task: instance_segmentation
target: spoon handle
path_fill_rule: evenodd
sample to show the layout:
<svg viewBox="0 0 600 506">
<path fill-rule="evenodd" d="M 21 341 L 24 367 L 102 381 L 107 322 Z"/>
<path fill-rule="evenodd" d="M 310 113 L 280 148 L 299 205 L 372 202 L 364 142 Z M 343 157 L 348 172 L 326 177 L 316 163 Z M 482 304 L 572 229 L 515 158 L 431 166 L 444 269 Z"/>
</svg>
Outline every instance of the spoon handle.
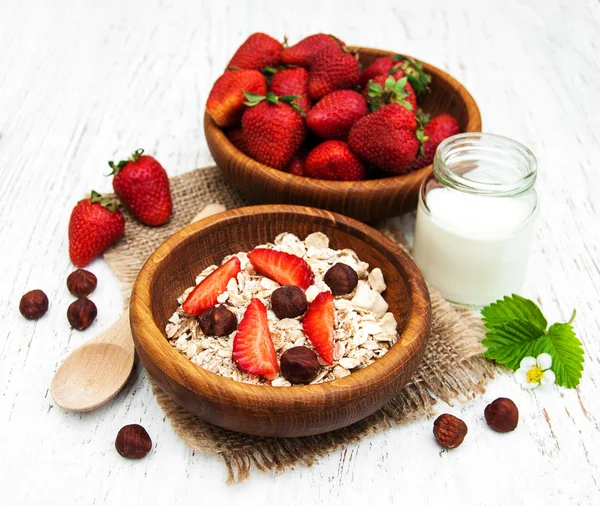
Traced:
<svg viewBox="0 0 600 506">
<path fill-rule="evenodd" d="M 120 346 L 128 352 L 126 353 L 133 353 L 134 345 L 130 327 L 129 311 L 127 311 L 100 337 L 99 341 L 110 343 Z"/>
</svg>

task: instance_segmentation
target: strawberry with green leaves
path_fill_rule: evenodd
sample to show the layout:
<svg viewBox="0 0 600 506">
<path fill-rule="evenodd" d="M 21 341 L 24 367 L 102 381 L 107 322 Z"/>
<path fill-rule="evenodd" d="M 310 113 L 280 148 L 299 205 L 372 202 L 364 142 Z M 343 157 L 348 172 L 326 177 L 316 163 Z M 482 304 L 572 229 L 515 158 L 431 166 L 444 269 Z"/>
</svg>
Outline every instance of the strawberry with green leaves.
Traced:
<svg viewBox="0 0 600 506">
<path fill-rule="evenodd" d="M 308 89 L 309 96 L 312 100 L 317 101 L 333 91 L 344 89 L 351 89 L 358 85 L 360 77 L 360 70 L 356 54 L 352 52 L 346 47 L 342 47 L 337 46 L 327 46 L 317 52 L 314 56 L 311 62 Z"/>
<path fill-rule="evenodd" d="M 124 218 L 118 208 L 118 201 L 107 199 L 93 190 L 90 197 L 77 203 L 71 214 L 68 228 L 69 248 L 70 259 L 76 267 L 84 267 L 120 239 L 124 235 L 125 223 Z"/>
<path fill-rule="evenodd" d="M 424 138 L 422 130 L 419 126 L 415 114 L 401 104 L 394 102 L 358 120 L 353 126 L 349 134 L 348 141 L 349 148 L 367 164 L 373 165 L 389 174 L 402 174 L 408 172 L 413 161 L 418 153 Z"/>
<path fill-rule="evenodd" d="M 366 172 L 363 164 L 358 158 L 349 148 L 346 142 L 335 140 L 328 140 L 317 146 L 311 151 L 306 159 L 304 173 L 308 177 L 325 180 L 348 181 L 356 181 L 366 179 Z"/>
<path fill-rule="evenodd" d="M 421 115 L 422 120 L 425 124 L 424 130 L 425 140 L 423 144 L 423 153 L 417 156 L 411 166 L 411 170 L 416 170 L 431 164 L 433 161 L 438 145 L 447 138 L 460 133 L 460 127 L 456 119 L 449 114 L 442 114 L 435 117 L 429 121 L 428 115 Z"/>
<path fill-rule="evenodd" d="M 317 135 L 324 139 L 331 139 L 346 140 L 349 132 L 354 123 L 369 112 L 365 98 L 359 93 L 352 90 L 339 90 L 328 94 L 315 104 L 306 117 L 308 128 Z"/>
<path fill-rule="evenodd" d="M 238 49 L 228 64 L 228 69 L 248 69 L 261 71 L 267 67 L 273 67 L 278 65 L 280 60 L 280 54 L 283 48 L 280 42 L 266 34 L 258 32 L 251 34 L 248 38 Z"/>
<path fill-rule="evenodd" d="M 281 53 L 281 61 L 284 65 L 308 68 L 311 66 L 312 59 L 317 52 L 325 47 L 338 47 L 344 44 L 332 35 L 318 33 L 307 37 L 296 44 L 289 47 L 285 47 Z"/>
<path fill-rule="evenodd" d="M 398 54 L 395 55 L 383 57 L 376 60 L 370 65 L 362 71 L 360 78 L 360 85 L 364 87 L 371 80 L 380 75 L 395 75 L 396 78 L 406 77 L 418 96 L 430 90 L 431 76 L 424 71 L 422 63 L 414 58 Z"/>
<path fill-rule="evenodd" d="M 266 96 L 246 92 L 244 94 L 248 102 L 244 102 L 248 107 L 242 117 L 242 126 L 246 142 L 247 155 L 265 165 L 281 170 L 285 168 L 304 141 L 306 136 L 306 129 L 303 110 L 295 101 L 300 97 L 296 95 L 278 97 L 272 92 L 267 92 Z"/>
<path fill-rule="evenodd" d="M 216 80 L 209 94 L 206 105 L 206 111 L 219 126 L 224 127 L 231 127 L 238 124 L 245 109 L 243 91 L 264 95 L 267 90 L 267 85 L 265 76 L 256 70 L 232 70 L 226 72 Z"/>
<path fill-rule="evenodd" d="M 369 109 L 373 112 L 391 103 L 399 103 L 411 111 L 416 115 L 417 109 L 417 100 L 415 92 L 405 76 L 399 79 L 391 75 L 379 75 L 369 82 L 365 90 L 368 97 Z"/>
<path fill-rule="evenodd" d="M 129 159 L 120 161 L 116 165 L 113 161 L 108 162 L 112 170 L 114 191 L 119 198 L 131 211 L 140 222 L 152 226 L 159 226 L 168 222 L 172 212 L 172 201 L 168 176 L 165 170 L 155 158 L 143 154 L 144 149 L 137 149 Z"/>
</svg>

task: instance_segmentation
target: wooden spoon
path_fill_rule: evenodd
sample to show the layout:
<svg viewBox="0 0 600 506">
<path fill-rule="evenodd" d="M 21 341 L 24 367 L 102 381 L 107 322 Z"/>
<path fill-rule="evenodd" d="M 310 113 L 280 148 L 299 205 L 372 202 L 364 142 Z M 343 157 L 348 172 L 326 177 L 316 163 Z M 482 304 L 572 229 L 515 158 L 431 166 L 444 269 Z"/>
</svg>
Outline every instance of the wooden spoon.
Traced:
<svg viewBox="0 0 600 506">
<path fill-rule="evenodd" d="M 50 387 L 51 394 L 55 402 L 64 409 L 77 412 L 86 412 L 96 409 L 112 399 L 122 389 L 130 375 L 133 367 L 135 351 L 129 323 L 129 313 L 127 310 L 113 326 L 81 346 L 68 355 L 54 375 Z M 194 217 L 193 222 L 226 210 L 223 205 L 217 204 L 210 204 Z"/>
</svg>

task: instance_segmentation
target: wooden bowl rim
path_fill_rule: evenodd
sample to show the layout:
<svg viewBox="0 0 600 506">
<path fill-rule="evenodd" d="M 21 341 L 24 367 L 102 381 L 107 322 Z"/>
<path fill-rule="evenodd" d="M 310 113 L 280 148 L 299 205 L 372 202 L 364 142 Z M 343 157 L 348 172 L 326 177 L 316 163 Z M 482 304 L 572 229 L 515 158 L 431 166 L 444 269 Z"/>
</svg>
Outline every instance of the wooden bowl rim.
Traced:
<svg viewBox="0 0 600 506">
<path fill-rule="evenodd" d="M 314 385 L 296 385 L 292 387 L 273 387 L 243 383 L 217 375 L 193 363 L 169 344 L 163 330 L 158 327 L 152 315 L 150 283 L 141 283 L 141 278 L 152 279 L 161 263 L 168 260 L 170 252 L 198 234 L 206 234 L 215 229 L 226 226 L 230 220 L 246 217 L 256 219 L 259 215 L 290 214 L 309 221 L 328 221 L 332 226 L 341 225 L 344 233 L 351 234 L 358 232 L 357 237 L 374 249 L 376 244 L 390 255 L 396 256 L 402 264 L 414 262 L 402 248 L 380 232 L 356 220 L 328 211 L 303 206 L 281 205 L 261 205 L 233 209 L 204 219 L 187 226 L 167 239 L 145 262 L 135 282 L 131 297 L 130 312 L 131 327 L 136 347 L 140 346 L 169 379 L 201 396 L 214 397 L 214 392 L 219 392 L 218 398 L 234 400 L 242 396 L 246 399 L 261 403 L 261 407 L 278 406 L 284 401 L 290 407 L 306 402 L 306 394 L 312 394 L 333 401 L 332 393 L 337 391 L 367 396 L 369 391 L 363 385 L 393 374 L 395 369 L 407 363 L 415 351 L 426 345 L 429 335 L 431 312 L 428 289 L 416 266 L 414 271 L 419 275 L 408 277 L 412 302 L 407 324 L 398 341 L 385 355 L 367 367 L 342 378 Z M 159 359 L 162 355 L 169 359 L 169 364 Z M 143 321 L 151 322 L 150 334 L 148 326 L 144 326 Z M 423 318 L 427 324 L 422 326 Z"/>
<path fill-rule="evenodd" d="M 254 170 L 262 171 L 266 179 L 277 180 L 283 185 L 292 183 L 304 186 L 304 191 L 312 191 L 319 192 L 323 191 L 323 184 L 330 186 L 332 190 L 347 191 L 360 191 L 369 192 L 378 190 L 377 186 L 380 181 L 386 181 L 393 185 L 418 184 L 432 169 L 432 164 L 428 165 L 410 173 L 380 178 L 358 181 L 340 181 L 316 179 L 287 173 L 260 163 L 237 149 L 230 141 L 224 132 L 205 111 L 204 123 L 205 129 L 205 136 L 214 136 L 216 141 L 226 143 L 230 150 L 240 157 L 245 167 L 249 166 Z M 464 102 L 467 110 L 472 112 L 469 116 L 464 132 L 481 132 L 482 124 L 480 111 L 472 95 L 461 83 L 448 73 L 431 64 L 420 60 L 426 72 L 442 78 L 453 86 Z M 395 52 L 373 48 L 349 46 L 352 51 L 358 49 L 366 53 L 371 52 L 383 56 L 396 54 Z"/>
</svg>

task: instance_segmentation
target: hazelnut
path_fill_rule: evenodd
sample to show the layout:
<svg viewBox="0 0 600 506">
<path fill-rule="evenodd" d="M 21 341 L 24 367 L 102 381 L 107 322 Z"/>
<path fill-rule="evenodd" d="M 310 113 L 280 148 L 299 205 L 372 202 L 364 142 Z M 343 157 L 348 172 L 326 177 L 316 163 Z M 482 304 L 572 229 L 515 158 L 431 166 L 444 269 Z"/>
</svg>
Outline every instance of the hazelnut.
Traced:
<svg viewBox="0 0 600 506">
<path fill-rule="evenodd" d="M 230 334 L 237 329 L 238 322 L 236 316 L 227 308 L 223 305 L 217 305 L 205 311 L 199 315 L 199 325 L 203 333 L 208 336 L 213 336 L 222 337 Z"/>
<path fill-rule="evenodd" d="M 519 414 L 518 409 L 514 402 L 507 398 L 498 398 L 486 407 L 484 411 L 485 418 L 489 426 L 493 429 L 499 432 L 509 432 L 514 430 L 518 424 Z"/>
<path fill-rule="evenodd" d="M 70 293 L 78 297 L 87 296 L 93 292 L 97 285 L 97 277 L 92 273 L 83 269 L 77 269 L 68 276 L 67 281 L 67 287 Z"/>
<path fill-rule="evenodd" d="M 67 312 L 67 318 L 73 329 L 84 330 L 92 324 L 97 315 L 97 310 L 96 306 L 92 301 L 85 297 L 80 297 L 69 306 Z"/>
<path fill-rule="evenodd" d="M 40 319 L 47 311 L 49 303 L 47 296 L 42 290 L 37 289 L 28 292 L 22 296 L 19 306 L 19 310 L 24 317 L 30 320 Z"/>
<path fill-rule="evenodd" d="M 277 289 L 271 294 L 271 301 L 272 309 L 276 316 L 281 319 L 286 318 L 294 318 L 303 314 L 308 309 L 308 302 L 305 293 L 298 286 L 285 286 Z"/>
<path fill-rule="evenodd" d="M 292 383 L 297 384 L 306 384 L 314 380 L 320 371 L 320 367 L 316 353 L 312 349 L 302 346 L 297 346 L 289 349 L 282 354 L 280 360 L 280 370 L 283 377 Z"/>
<path fill-rule="evenodd" d="M 446 449 L 452 449 L 458 447 L 463 441 L 468 431 L 467 425 L 460 419 L 450 414 L 441 414 L 435 421 L 433 431 L 435 438 L 439 445 Z"/>
<path fill-rule="evenodd" d="M 324 280 L 331 290 L 333 295 L 343 295 L 351 293 L 356 288 L 358 281 L 358 277 L 356 271 L 351 267 L 343 263 L 336 263 L 325 273 Z"/>
<path fill-rule="evenodd" d="M 119 430 L 115 442 L 116 449 L 121 456 L 130 459 L 140 459 L 146 456 L 150 451 L 152 447 L 152 442 L 150 437 L 146 430 L 141 425 L 135 424 L 125 426 Z"/>
</svg>

